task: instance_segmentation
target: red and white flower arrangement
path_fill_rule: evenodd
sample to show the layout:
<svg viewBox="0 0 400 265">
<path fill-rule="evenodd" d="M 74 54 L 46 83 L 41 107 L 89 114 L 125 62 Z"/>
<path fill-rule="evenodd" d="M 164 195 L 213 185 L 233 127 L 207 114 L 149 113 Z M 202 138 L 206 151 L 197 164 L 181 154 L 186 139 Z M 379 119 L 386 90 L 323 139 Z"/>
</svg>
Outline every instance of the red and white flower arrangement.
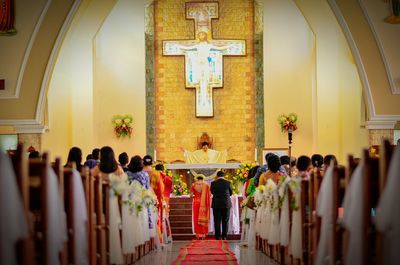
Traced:
<svg viewBox="0 0 400 265">
<path fill-rule="evenodd" d="M 281 127 L 282 132 L 288 132 L 291 128 L 291 131 L 293 131 L 297 130 L 297 125 L 296 123 L 298 118 L 296 114 L 295 113 L 291 113 L 287 115 L 283 114 L 279 116 L 278 121 Z"/>
<path fill-rule="evenodd" d="M 133 119 L 131 115 L 117 115 L 113 117 L 112 121 L 114 128 L 114 132 L 118 139 L 119 138 L 123 138 L 127 136 L 130 138 L 133 130 Z"/>
</svg>

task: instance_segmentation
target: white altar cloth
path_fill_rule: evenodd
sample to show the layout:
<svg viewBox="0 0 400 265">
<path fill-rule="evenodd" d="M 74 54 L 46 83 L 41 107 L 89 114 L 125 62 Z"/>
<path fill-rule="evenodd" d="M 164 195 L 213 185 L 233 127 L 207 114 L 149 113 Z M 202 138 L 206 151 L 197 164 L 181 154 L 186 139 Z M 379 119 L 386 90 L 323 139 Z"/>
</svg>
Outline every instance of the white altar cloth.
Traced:
<svg viewBox="0 0 400 265">
<path fill-rule="evenodd" d="M 239 202 L 238 195 L 232 195 L 231 198 L 232 206 L 230 210 L 230 215 L 228 229 L 228 235 L 231 234 L 240 234 L 240 227 L 239 206 Z M 213 212 L 211 208 L 210 215 L 209 232 L 210 234 L 214 234 L 214 223 Z M 221 228 L 221 233 L 222 231 L 222 226 Z"/>
</svg>

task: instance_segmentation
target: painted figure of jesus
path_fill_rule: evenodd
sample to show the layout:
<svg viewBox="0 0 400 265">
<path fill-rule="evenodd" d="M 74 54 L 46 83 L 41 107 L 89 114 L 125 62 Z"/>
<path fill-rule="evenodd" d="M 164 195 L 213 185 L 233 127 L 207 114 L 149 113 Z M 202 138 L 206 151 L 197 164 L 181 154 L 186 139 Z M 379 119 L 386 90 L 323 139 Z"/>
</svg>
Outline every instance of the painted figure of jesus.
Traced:
<svg viewBox="0 0 400 265">
<path fill-rule="evenodd" d="M 218 85 L 218 76 L 215 76 L 215 70 L 217 70 L 215 64 L 215 54 L 222 54 L 220 53 L 234 46 L 232 44 L 224 45 L 218 45 L 207 42 L 207 33 L 200 31 L 198 35 L 199 42 L 194 44 L 180 45 L 175 46 L 184 53 L 188 53 L 190 62 L 188 66 L 189 80 L 192 86 L 198 86 L 199 88 L 196 99 L 196 106 L 204 113 L 212 113 L 212 85 Z"/>
<path fill-rule="evenodd" d="M 212 39 L 211 19 L 218 19 L 218 3 L 214 2 L 191 2 L 186 4 L 186 19 L 194 19 L 195 29 L 195 40 L 163 40 L 163 56 L 185 56 L 185 83 L 187 88 L 196 88 L 196 117 L 214 117 L 213 106 L 213 88 L 223 88 L 223 56 L 242 56 L 246 55 L 246 41 L 244 40 Z"/>
<path fill-rule="evenodd" d="M 185 63 L 186 87 L 196 88 L 196 117 L 213 117 L 213 87 L 223 87 L 223 71 L 222 67 L 223 63 L 222 59 L 223 55 L 241 55 L 245 53 L 245 41 L 209 40 L 207 32 L 200 31 L 197 35 L 197 40 L 189 41 L 165 41 L 163 49 L 164 55 L 185 55 Z"/>
</svg>

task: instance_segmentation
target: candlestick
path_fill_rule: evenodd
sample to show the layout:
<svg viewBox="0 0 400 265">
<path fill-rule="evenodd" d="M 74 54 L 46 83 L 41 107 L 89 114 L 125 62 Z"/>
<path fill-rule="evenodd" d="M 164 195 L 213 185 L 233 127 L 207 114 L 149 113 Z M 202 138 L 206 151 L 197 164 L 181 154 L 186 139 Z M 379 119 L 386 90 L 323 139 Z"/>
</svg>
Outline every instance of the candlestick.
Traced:
<svg viewBox="0 0 400 265">
<path fill-rule="evenodd" d="M 157 161 L 156 154 L 156 149 L 154 149 L 154 156 L 153 160 L 156 161 Z"/>
</svg>

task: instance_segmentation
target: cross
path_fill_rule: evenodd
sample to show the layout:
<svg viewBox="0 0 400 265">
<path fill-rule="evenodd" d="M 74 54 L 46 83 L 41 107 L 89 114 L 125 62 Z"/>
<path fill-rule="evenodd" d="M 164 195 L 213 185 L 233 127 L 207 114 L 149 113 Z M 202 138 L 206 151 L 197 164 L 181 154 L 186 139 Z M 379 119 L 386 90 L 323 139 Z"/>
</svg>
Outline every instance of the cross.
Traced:
<svg viewBox="0 0 400 265">
<path fill-rule="evenodd" d="M 186 19 L 193 19 L 195 27 L 195 40 L 163 41 L 163 55 L 168 56 L 185 56 L 185 82 L 186 88 L 196 88 L 196 117 L 213 117 L 213 88 L 223 88 L 223 55 L 242 56 L 246 55 L 246 45 L 245 40 L 216 40 L 212 39 L 212 34 L 211 19 L 218 19 L 218 3 L 214 2 L 188 2 L 186 5 Z"/>
</svg>

